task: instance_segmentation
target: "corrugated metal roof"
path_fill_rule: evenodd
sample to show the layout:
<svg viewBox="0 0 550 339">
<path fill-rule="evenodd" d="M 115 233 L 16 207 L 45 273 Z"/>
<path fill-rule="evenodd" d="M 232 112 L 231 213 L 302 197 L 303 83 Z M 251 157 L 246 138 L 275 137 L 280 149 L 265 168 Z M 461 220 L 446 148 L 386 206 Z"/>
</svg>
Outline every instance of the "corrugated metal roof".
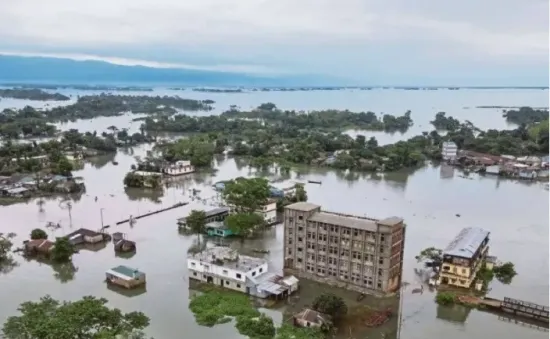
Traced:
<svg viewBox="0 0 550 339">
<path fill-rule="evenodd" d="M 489 236 L 490 232 L 480 228 L 474 227 L 470 227 L 468 228 L 464 228 L 447 247 L 442 254 L 445 255 L 456 256 L 466 258 L 471 258 L 475 253 L 485 239 L 485 238 Z"/>
</svg>

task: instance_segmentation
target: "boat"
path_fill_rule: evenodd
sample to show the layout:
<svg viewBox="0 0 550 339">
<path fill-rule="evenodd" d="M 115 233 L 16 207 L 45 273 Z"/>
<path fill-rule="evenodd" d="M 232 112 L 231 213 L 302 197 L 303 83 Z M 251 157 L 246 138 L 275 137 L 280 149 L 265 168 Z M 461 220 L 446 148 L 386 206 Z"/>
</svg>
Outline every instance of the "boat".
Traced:
<svg viewBox="0 0 550 339">
<path fill-rule="evenodd" d="M 112 163 L 114 165 L 118 165 L 118 162 L 117 162 L 113 160 Z"/>
<path fill-rule="evenodd" d="M 322 184 L 322 182 L 321 181 L 309 180 L 308 179 L 308 183 L 317 184 Z"/>
</svg>

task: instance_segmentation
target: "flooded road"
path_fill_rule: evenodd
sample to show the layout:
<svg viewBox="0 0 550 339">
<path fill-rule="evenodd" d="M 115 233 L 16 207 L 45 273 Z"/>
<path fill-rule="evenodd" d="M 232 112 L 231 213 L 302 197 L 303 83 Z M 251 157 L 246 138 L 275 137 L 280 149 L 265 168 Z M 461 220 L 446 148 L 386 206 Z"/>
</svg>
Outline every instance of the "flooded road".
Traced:
<svg viewBox="0 0 550 339">
<path fill-rule="evenodd" d="M 531 339 L 548 337 L 546 333 L 502 321 L 494 315 L 477 311 L 451 310 L 438 307 L 433 300 L 436 295 L 425 289 L 423 295 L 410 293 L 420 282 L 414 271 L 418 266 L 414 257 L 422 249 L 430 246 L 443 247 L 464 227 L 479 226 L 491 231 L 490 252 L 501 260 L 514 262 L 518 273 L 510 286 L 493 281 L 490 296 L 500 298 L 507 296 L 543 304 L 548 302 L 548 254 L 549 242 L 548 193 L 541 185 L 479 177 L 468 180 L 435 166 L 429 166 L 413 171 L 376 176 L 315 169 L 302 169 L 282 178 L 273 173 L 254 173 L 241 161 L 230 158 L 217 159 L 215 174 L 201 173 L 177 180 L 162 195 L 124 189 L 122 180 L 137 156 L 144 156 L 149 146 L 141 146 L 110 156 L 100 157 L 73 174 L 84 178 L 88 192 L 73 203 L 70 212 L 60 199 L 48 200 L 40 207 L 35 201 L 0 208 L 0 232 L 14 232 L 18 234 L 17 245 L 27 238 L 33 228 L 44 228 L 47 222 L 59 222 L 63 228 L 49 232 L 51 238 L 66 234 L 80 227 L 100 229 L 102 213 L 104 224 L 113 225 L 116 221 L 171 205 L 181 201 L 190 201 L 189 205 L 139 220 L 132 228 L 127 224 L 111 227 L 110 232 L 121 231 L 138 244 L 136 255 L 128 259 L 116 257 L 111 243 L 101 249 L 81 251 L 73 257 L 74 270 L 71 266 L 52 266 L 16 256 L 19 265 L 0 275 L 0 323 L 14 313 L 21 302 L 42 297 L 46 294 L 58 299 L 76 299 L 88 294 L 107 298 L 111 305 L 126 311 L 141 310 L 152 319 L 147 333 L 158 339 L 188 338 L 240 338 L 230 323 L 209 328 L 198 326 L 188 308 L 190 293 L 186 267 L 187 249 L 196 242 L 196 237 L 178 234 L 176 219 L 185 215 L 192 209 L 211 208 L 209 204 L 191 200 L 189 190 L 199 188 L 201 198 L 215 197 L 212 183 L 240 176 L 266 175 L 272 180 L 306 182 L 310 180 L 322 181 L 322 185 L 306 184 L 309 202 L 318 203 L 328 210 L 381 218 L 393 215 L 403 217 L 408 225 L 405 252 L 404 280 L 411 284 L 403 293 L 401 339 L 472 338 Z M 105 271 L 120 264 L 132 265 L 147 274 L 147 292 L 139 295 L 128 295 L 107 288 L 104 282 Z M 238 241 L 231 245 L 245 251 L 260 247 L 271 250 L 265 256 L 275 268 L 282 268 L 282 246 L 283 228 L 279 225 L 268 230 L 261 239 Z M 268 310 L 277 323 L 283 319 L 282 310 Z M 480 104 L 513 104 L 492 99 L 478 100 Z M 116 117 L 101 123 L 118 126 Z M 434 111 L 426 115 L 426 119 L 433 118 Z M 209 93 L 191 93 L 213 97 Z M 120 165 L 114 166 L 111 162 L 114 158 Z M 268 101 L 261 97 L 257 103 Z"/>
</svg>

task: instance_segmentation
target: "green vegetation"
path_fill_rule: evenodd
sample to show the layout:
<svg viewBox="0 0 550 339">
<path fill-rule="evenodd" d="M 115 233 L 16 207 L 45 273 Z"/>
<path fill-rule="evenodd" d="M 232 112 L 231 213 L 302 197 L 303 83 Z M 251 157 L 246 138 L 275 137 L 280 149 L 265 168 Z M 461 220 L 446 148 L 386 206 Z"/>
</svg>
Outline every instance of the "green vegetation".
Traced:
<svg viewBox="0 0 550 339">
<path fill-rule="evenodd" d="M 187 227 L 191 230 L 191 232 L 197 235 L 199 249 L 200 247 L 200 242 L 201 236 L 205 231 L 206 219 L 206 215 L 205 211 L 201 210 L 192 210 L 186 218 L 186 223 Z"/>
<path fill-rule="evenodd" d="M 346 315 L 348 310 L 347 306 L 342 298 L 333 294 L 329 293 L 325 293 L 316 297 L 312 304 L 312 308 L 317 311 L 332 316 L 336 320 Z"/>
<path fill-rule="evenodd" d="M 452 117 L 451 116 L 447 117 L 445 112 L 440 112 L 436 114 L 435 119 L 430 123 L 438 130 L 453 131 L 458 130 L 461 126 L 461 125 L 460 121 Z"/>
<path fill-rule="evenodd" d="M 504 284 L 511 284 L 513 277 L 517 276 L 517 272 L 515 271 L 514 264 L 510 262 L 507 262 L 501 265 L 497 266 L 496 265 L 493 269 L 494 274 L 497 279 Z"/>
<path fill-rule="evenodd" d="M 284 210 L 284 206 L 297 202 L 304 202 L 308 200 L 308 198 L 307 193 L 303 184 L 297 183 L 296 183 L 294 187 L 296 191 L 294 195 L 289 197 L 286 196 L 282 198 L 277 200 L 277 208 L 278 212 L 282 212 Z"/>
<path fill-rule="evenodd" d="M 456 302 L 456 298 L 457 298 L 455 294 L 451 292 L 438 292 L 435 299 L 438 304 L 446 306 L 452 305 Z"/>
<path fill-rule="evenodd" d="M 421 251 L 415 258 L 417 262 L 421 262 L 427 260 L 431 260 L 435 262 L 441 263 L 442 261 L 442 255 L 443 251 L 434 247 L 430 247 Z"/>
<path fill-rule="evenodd" d="M 15 88 L 11 89 L 0 89 L 0 98 L 10 98 L 28 100 L 33 100 L 44 101 L 48 100 L 61 101 L 71 100 L 69 97 L 59 93 L 51 93 L 35 88 L 31 89 L 21 88 Z"/>
<path fill-rule="evenodd" d="M 43 229 L 37 228 L 31 231 L 30 237 L 32 240 L 43 239 L 47 239 L 48 237 L 47 233 Z"/>
<path fill-rule="evenodd" d="M 51 252 L 51 259 L 56 262 L 61 263 L 68 262 L 72 260 L 72 256 L 75 252 L 75 246 L 70 242 L 68 238 L 64 237 L 58 237 L 55 242 Z"/>
<path fill-rule="evenodd" d="M 243 294 L 231 291 L 220 290 L 214 287 L 208 286 L 204 293 L 193 298 L 189 304 L 189 308 L 194 314 L 198 324 L 204 326 L 213 326 L 231 321 L 231 317 L 236 318 L 236 328 L 240 334 L 256 339 L 324 339 L 325 337 L 321 330 L 309 328 L 297 328 L 289 324 L 283 324 L 280 328 L 276 329 L 272 319 L 254 308 L 249 297 Z"/>
<path fill-rule="evenodd" d="M 119 309 L 112 309 L 107 306 L 107 300 L 88 296 L 76 301 L 68 302 L 60 302 L 47 295 L 38 301 L 31 301 L 22 303 L 19 308 L 20 315 L 9 317 L 3 326 L 2 331 L 4 338 L 11 339 L 33 338 L 37 339 L 60 338 L 101 339 L 122 338 L 144 338 L 142 330 L 149 325 L 149 318 L 141 312 L 122 313 Z"/>
<path fill-rule="evenodd" d="M 123 180 L 123 182 L 126 187 L 139 188 L 145 188 L 158 189 L 162 188 L 162 175 L 142 175 L 135 172 L 128 172 Z"/>
<path fill-rule="evenodd" d="M 221 151 L 217 152 L 216 140 L 212 140 L 210 137 L 205 135 L 206 136 L 194 136 L 177 140 L 176 142 L 164 144 L 160 144 L 156 146 L 157 151 L 161 149 L 164 160 L 171 162 L 182 160 L 189 160 L 193 166 L 198 168 L 203 167 L 210 167 L 212 163 L 214 154 L 223 152 L 223 146 Z"/>
<path fill-rule="evenodd" d="M 12 239 L 15 238 L 16 234 L 14 233 L 9 233 L 5 234 L 0 232 L 0 264 L 4 261 L 9 260 L 10 258 L 11 252 L 13 245 Z"/>
<path fill-rule="evenodd" d="M 225 187 L 222 193 L 222 196 L 226 203 L 234 208 L 235 213 L 231 214 L 225 221 L 228 227 L 236 234 L 246 236 L 263 225 L 264 221 L 263 217 L 256 213 L 267 203 L 270 193 L 268 180 L 261 178 L 246 178 L 240 177 L 225 183 Z"/>
<path fill-rule="evenodd" d="M 546 109 L 534 109 L 530 107 L 522 107 L 517 110 L 503 110 L 503 115 L 509 123 L 513 123 L 519 125 L 527 125 L 540 122 L 549 119 L 549 111 Z"/>
</svg>

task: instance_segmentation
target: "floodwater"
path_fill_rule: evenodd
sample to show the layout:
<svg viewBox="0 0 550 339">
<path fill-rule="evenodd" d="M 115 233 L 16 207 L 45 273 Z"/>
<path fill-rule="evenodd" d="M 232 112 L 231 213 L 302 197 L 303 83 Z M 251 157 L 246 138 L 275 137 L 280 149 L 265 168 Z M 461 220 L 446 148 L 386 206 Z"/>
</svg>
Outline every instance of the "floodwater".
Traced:
<svg viewBox="0 0 550 339">
<path fill-rule="evenodd" d="M 87 193 L 72 203 L 71 211 L 61 199 L 47 200 L 41 206 L 35 201 L 0 208 L 0 232 L 18 233 L 17 244 L 25 239 L 33 228 L 44 227 L 47 222 L 59 222 L 63 228 L 49 232 L 51 237 L 60 236 L 80 227 L 99 229 L 102 223 L 112 225 L 119 220 L 171 205 L 180 201 L 190 201 L 189 205 L 139 220 L 132 228 L 128 225 L 112 226 L 110 230 L 126 232 L 128 238 L 137 242 L 137 255 L 127 259 L 116 257 L 111 243 L 105 247 L 82 251 L 73 257 L 74 268 L 67 265 L 60 267 L 23 259 L 16 255 L 19 265 L 0 274 L 0 322 L 15 314 L 19 303 L 49 294 L 55 298 L 68 300 L 93 295 L 107 298 L 111 305 L 126 311 L 141 310 L 151 317 L 151 325 L 146 331 L 157 339 L 189 337 L 214 338 L 240 338 L 230 323 L 210 328 L 197 326 L 188 306 L 190 292 L 186 268 L 186 250 L 195 243 L 197 237 L 178 234 L 176 219 L 186 215 L 191 209 L 210 208 L 216 201 L 211 185 L 215 182 L 241 176 L 265 175 L 274 180 L 286 182 L 317 180 L 322 181 L 322 185 L 306 184 L 309 200 L 329 210 L 382 218 L 393 215 L 404 217 L 408 226 L 406 244 L 404 280 L 412 284 L 403 290 L 400 339 L 465 338 L 495 337 L 506 339 L 547 338 L 547 333 L 499 320 L 497 316 L 479 311 L 448 310 L 437 306 L 433 300 L 435 295 L 425 288 L 422 295 L 410 292 L 422 282 L 413 270 L 418 267 L 414 257 L 421 249 L 432 246 L 443 247 L 464 227 L 479 226 L 491 231 L 491 253 L 501 260 L 514 262 L 519 273 L 509 286 L 493 281 L 490 296 L 500 298 L 507 296 L 546 305 L 549 297 L 548 192 L 539 184 L 529 184 L 489 177 L 462 178 L 448 169 L 429 165 L 421 169 L 378 176 L 314 169 L 300 169 L 289 177 L 281 178 L 275 173 L 254 173 L 239 159 L 221 158 L 216 160 L 217 172 L 195 174 L 172 182 L 162 195 L 124 189 L 122 180 L 137 155 L 143 156 L 150 146 L 140 146 L 96 159 L 74 174 L 85 178 Z M 338 108 L 385 110 L 392 113 L 404 111 L 409 100 L 414 119 L 429 121 L 436 112 L 445 108 L 481 105 L 530 105 L 545 106 L 547 92 L 515 91 L 465 91 L 440 91 L 399 91 L 385 109 L 377 98 L 370 107 L 365 95 L 373 97 L 374 91 L 365 91 L 346 95 L 347 99 Z M 284 108 L 320 109 L 327 98 L 339 92 L 264 93 L 219 95 L 208 93 L 182 92 L 182 96 L 202 96 L 222 102 L 221 97 L 229 103 L 252 106 L 266 101 L 285 102 Z M 147 273 L 147 292 L 135 295 L 109 289 L 103 281 L 105 270 L 120 264 L 127 264 Z M 282 267 L 282 229 L 280 225 L 267 230 L 262 238 L 231 244 L 245 252 L 260 247 L 271 250 L 266 256 L 275 270 Z M 500 113 L 482 109 L 470 117 L 472 110 L 447 110 L 457 118 L 468 119 L 479 126 L 505 126 Z M 200 195 L 207 203 L 192 200 L 188 191 L 193 188 L 201 189 Z M 282 309 L 266 311 L 279 323 L 283 318 Z M 122 127 L 119 117 L 107 118 L 105 128 L 111 125 Z M 299 101 L 300 95 L 309 100 L 315 96 L 321 101 L 311 105 Z M 90 122 L 75 122 L 76 126 L 86 128 Z M 414 105 L 438 106 L 422 110 Z M 369 338 L 381 338 L 374 330 Z M 465 100 L 468 92 L 475 94 L 471 99 Z M 111 163 L 115 158 L 119 166 Z"/>
</svg>

